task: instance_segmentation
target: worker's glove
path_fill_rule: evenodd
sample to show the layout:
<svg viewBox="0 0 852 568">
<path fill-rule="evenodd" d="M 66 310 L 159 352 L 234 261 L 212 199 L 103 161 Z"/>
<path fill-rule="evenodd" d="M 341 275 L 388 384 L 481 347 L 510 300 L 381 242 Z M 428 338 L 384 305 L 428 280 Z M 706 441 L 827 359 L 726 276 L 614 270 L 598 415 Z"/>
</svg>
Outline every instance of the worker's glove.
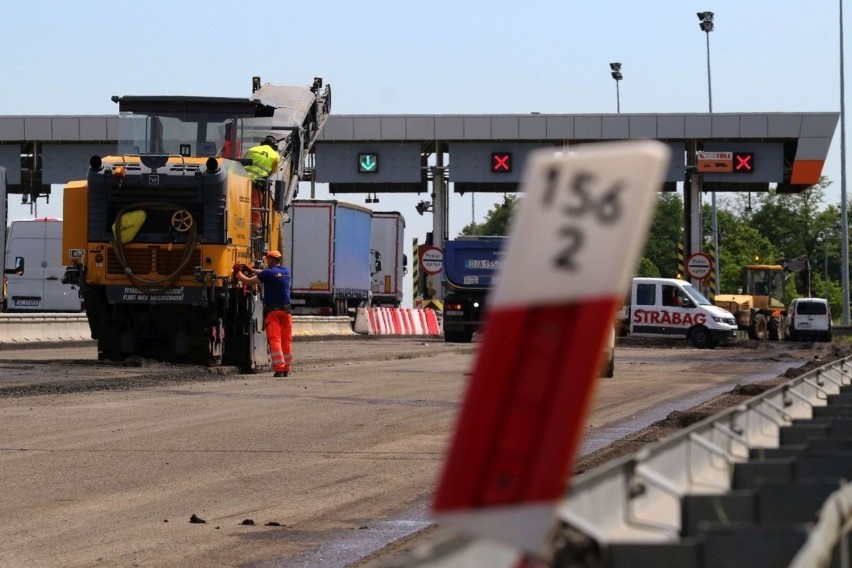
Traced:
<svg viewBox="0 0 852 568">
<path fill-rule="evenodd" d="M 242 271 L 242 267 L 245 266 L 239 263 L 237 263 L 233 265 L 232 272 L 232 277 L 236 278 L 238 273 Z"/>
</svg>

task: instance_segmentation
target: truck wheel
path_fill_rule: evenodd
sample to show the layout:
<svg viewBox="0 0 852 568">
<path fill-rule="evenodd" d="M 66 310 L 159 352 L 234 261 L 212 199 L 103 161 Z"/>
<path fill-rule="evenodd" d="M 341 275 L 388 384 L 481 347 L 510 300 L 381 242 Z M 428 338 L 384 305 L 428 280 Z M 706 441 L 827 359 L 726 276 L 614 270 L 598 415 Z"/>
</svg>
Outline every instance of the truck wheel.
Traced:
<svg viewBox="0 0 852 568">
<path fill-rule="evenodd" d="M 702 325 L 692 330 L 689 337 L 690 343 L 695 347 L 699 349 L 711 348 L 714 347 L 711 335 L 708 329 Z"/>
<path fill-rule="evenodd" d="M 754 315 L 749 326 L 748 331 L 749 339 L 756 340 L 765 340 L 767 337 L 767 325 L 766 316 L 760 313 Z"/>
</svg>

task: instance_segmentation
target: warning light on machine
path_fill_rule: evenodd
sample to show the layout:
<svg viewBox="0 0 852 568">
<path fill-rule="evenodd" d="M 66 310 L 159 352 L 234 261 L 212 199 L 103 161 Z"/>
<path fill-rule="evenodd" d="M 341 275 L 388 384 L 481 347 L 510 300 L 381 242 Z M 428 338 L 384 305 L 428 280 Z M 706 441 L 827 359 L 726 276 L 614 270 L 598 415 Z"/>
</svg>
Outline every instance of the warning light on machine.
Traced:
<svg viewBox="0 0 852 568">
<path fill-rule="evenodd" d="M 378 155 L 375 153 L 363 153 L 358 155 L 358 173 L 376 173 L 378 170 Z"/>
<path fill-rule="evenodd" d="M 512 154 L 507 152 L 503 152 L 499 153 L 491 153 L 491 173 L 510 173 L 512 170 Z"/>
<path fill-rule="evenodd" d="M 747 153 L 735 152 L 733 155 L 733 171 L 740 173 L 752 173 L 754 170 L 754 153 Z"/>
</svg>

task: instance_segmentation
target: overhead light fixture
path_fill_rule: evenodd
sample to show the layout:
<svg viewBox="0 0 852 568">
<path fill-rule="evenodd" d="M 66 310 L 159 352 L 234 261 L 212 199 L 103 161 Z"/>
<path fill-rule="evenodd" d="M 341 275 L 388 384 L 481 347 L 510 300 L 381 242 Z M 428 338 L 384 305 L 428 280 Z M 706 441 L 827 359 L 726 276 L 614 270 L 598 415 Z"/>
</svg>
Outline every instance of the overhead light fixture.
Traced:
<svg viewBox="0 0 852 568">
<path fill-rule="evenodd" d="M 619 81 L 623 79 L 623 75 L 621 71 L 622 63 L 620 62 L 610 62 L 609 65 L 611 69 L 611 74 L 612 78 L 616 81 L 617 95 L 617 112 L 620 113 L 620 100 Z"/>
<path fill-rule="evenodd" d="M 432 211 L 432 203 L 429 201 L 420 201 L 416 206 L 416 211 L 422 216 L 426 212 Z"/>
<path fill-rule="evenodd" d="M 701 30 L 708 33 L 714 29 L 714 13 L 709 11 L 699 12 L 698 11 L 697 15 L 700 22 L 700 26 Z"/>
</svg>

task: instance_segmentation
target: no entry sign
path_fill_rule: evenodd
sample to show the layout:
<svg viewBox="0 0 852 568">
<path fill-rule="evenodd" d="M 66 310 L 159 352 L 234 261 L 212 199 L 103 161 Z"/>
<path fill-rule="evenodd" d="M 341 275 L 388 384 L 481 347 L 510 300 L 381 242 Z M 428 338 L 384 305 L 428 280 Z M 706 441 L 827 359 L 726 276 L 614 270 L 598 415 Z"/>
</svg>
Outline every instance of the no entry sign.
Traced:
<svg viewBox="0 0 852 568">
<path fill-rule="evenodd" d="M 421 264 L 424 271 L 428 274 L 436 274 L 441 272 L 443 263 L 443 252 L 440 248 L 433 246 L 425 246 L 421 252 Z"/>
<path fill-rule="evenodd" d="M 686 264 L 686 271 L 691 278 L 701 280 L 707 277 L 710 273 L 712 269 L 712 260 L 709 255 L 699 252 L 688 257 Z"/>
</svg>

